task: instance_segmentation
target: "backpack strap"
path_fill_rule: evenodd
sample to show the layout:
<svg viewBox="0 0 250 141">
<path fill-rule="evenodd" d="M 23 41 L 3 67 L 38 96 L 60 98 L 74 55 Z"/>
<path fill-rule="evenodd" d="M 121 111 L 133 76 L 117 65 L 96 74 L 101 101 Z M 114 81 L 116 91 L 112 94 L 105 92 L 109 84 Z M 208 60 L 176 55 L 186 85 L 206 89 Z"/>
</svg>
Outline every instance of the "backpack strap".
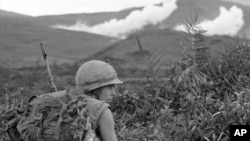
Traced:
<svg viewBox="0 0 250 141">
<path fill-rule="evenodd" d="M 56 124 L 55 129 L 55 139 L 59 139 L 60 133 L 60 129 L 61 131 L 60 126 L 61 128 L 61 124 L 63 121 L 63 116 L 67 108 L 67 104 L 60 99 L 61 98 L 50 96 L 52 95 L 47 95 L 47 97 L 52 98 L 56 100 L 60 103 L 62 104 L 61 111 L 60 109 L 59 117 Z"/>
<path fill-rule="evenodd" d="M 62 102 L 62 106 L 60 111 L 58 120 L 56 124 L 55 131 L 55 139 L 59 139 L 60 131 L 61 124 L 63 120 L 63 116 L 67 108 L 67 104 L 63 103 Z"/>
<path fill-rule="evenodd" d="M 93 128 L 95 131 L 98 127 L 97 122 L 99 119 L 102 113 L 106 108 L 110 108 L 110 105 L 108 104 L 104 101 L 99 101 L 98 99 L 98 103 L 95 104 L 90 112 L 90 117 L 92 121 L 93 127 Z"/>
<path fill-rule="evenodd" d="M 42 95 L 41 97 L 37 97 L 42 99 L 38 99 L 39 102 L 36 102 L 33 107 L 31 112 L 31 116 L 30 116 L 33 120 L 37 118 L 36 115 L 36 113 L 39 103 L 41 103 L 44 98 L 51 98 L 57 100 L 61 105 L 62 103 L 61 111 L 60 109 L 59 117 L 56 124 L 55 129 L 55 139 L 59 139 L 60 134 L 60 130 L 61 124 L 63 121 L 63 116 L 67 108 L 67 104 L 60 99 L 59 97 L 55 97 L 51 95 Z M 40 116 L 39 119 L 41 118 Z"/>
<path fill-rule="evenodd" d="M 95 115 L 97 119 L 98 120 L 102 113 L 106 108 L 110 108 L 110 105 L 103 101 L 99 103 L 97 107 L 98 108 L 95 113 Z"/>
<path fill-rule="evenodd" d="M 85 94 L 78 90 L 74 88 L 72 88 L 67 90 L 67 95 L 78 97 L 78 96 L 83 98 L 86 99 L 87 103 L 88 103 L 87 107 L 87 111 L 88 115 L 90 118 L 90 122 L 92 123 L 93 127 L 93 129 L 96 129 L 97 127 L 97 122 L 99 119 L 102 113 L 106 108 L 110 108 L 110 105 L 104 101 L 101 101 L 94 98 Z"/>
</svg>

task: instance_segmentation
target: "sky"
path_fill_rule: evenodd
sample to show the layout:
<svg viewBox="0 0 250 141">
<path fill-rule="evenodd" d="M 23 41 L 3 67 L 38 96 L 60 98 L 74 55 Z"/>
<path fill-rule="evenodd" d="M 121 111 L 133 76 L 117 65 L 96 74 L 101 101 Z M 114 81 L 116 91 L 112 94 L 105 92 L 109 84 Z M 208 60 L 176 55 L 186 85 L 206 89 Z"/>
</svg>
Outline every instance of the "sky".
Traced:
<svg viewBox="0 0 250 141">
<path fill-rule="evenodd" d="M 224 0 L 222 1 L 227 1 L 236 3 L 250 6 L 250 0 Z"/>
<path fill-rule="evenodd" d="M 50 15 L 54 15 L 72 13 L 90 13 L 94 12 L 113 11 L 117 11 L 121 10 L 125 8 L 143 6 L 149 5 L 161 2 L 165 0 L 0 0 L 0 9 L 8 11 L 11 11 L 31 16 Z M 229 1 L 243 4 L 248 5 L 250 5 L 250 0 L 223 0 L 225 1 Z"/>
<path fill-rule="evenodd" d="M 114 11 L 118 11 L 127 8 L 134 7 L 145 6 L 162 2 L 164 0 L 0 0 L 0 9 L 8 11 L 11 11 L 31 16 L 50 15 L 66 14 L 71 13 L 90 13 L 97 12 Z"/>
<path fill-rule="evenodd" d="M 244 20 L 243 18 L 244 14 L 242 10 L 236 6 L 233 6 L 229 9 L 224 8 L 226 7 L 220 7 L 220 13 L 217 17 L 212 20 L 205 20 L 197 24 L 197 28 L 198 27 L 202 29 L 207 30 L 207 32 L 203 34 L 210 36 L 215 35 L 228 35 L 232 36 L 236 35 L 239 30 L 244 26 Z M 177 25 L 174 29 L 181 31 L 187 32 L 185 25 Z"/>
<path fill-rule="evenodd" d="M 126 17 L 123 19 L 118 20 L 116 19 L 112 19 L 96 25 L 90 26 L 84 23 L 84 21 L 78 21 L 72 25 L 62 25 L 58 24 L 51 27 L 56 28 L 61 28 L 71 30 L 84 31 L 104 35 L 115 37 L 125 38 L 128 33 L 142 29 L 145 25 L 150 24 L 156 24 L 168 18 L 174 11 L 178 9 L 176 2 L 178 0 L 0 0 L 0 9 L 19 13 L 32 16 L 47 15 L 53 15 L 73 13 L 90 13 L 95 12 L 114 11 L 118 11 L 126 8 L 135 7 L 139 7 L 144 6 L 143 10 L 136 10 L 132 12 Z M 204 34 L 211 35 L 235 35 L 244 25 L 244 14 L 242 10 L 236 6 L 232 6 L 231 8 L 227 9 L 224 7 L 220 7 L 220 11 L 219 15 L 215 18 L 211 20 L 205 20 L 197 25 L 208 31 Z M 250 6 L 250 0 L 223 0 L 242 4 Z M 185 31 L 185 25 L 177 25 L 172 29 L 177 30 Z M 163 6 L 152 5 L 163 2 Z"/>
</svg>

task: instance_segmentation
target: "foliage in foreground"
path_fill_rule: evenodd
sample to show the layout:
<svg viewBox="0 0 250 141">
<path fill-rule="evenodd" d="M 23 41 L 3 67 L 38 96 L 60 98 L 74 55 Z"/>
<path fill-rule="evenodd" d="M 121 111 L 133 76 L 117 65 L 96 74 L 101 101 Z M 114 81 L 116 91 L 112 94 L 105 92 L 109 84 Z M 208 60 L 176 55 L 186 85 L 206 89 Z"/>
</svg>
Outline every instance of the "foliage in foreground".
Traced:
<svg viewBox="0 0 250 141">
<path fill-rule="evenodd" d="M 161 73 L 161 76 L 156 75 L 142 87 L 134 87 L 131 90 L 129 86 L 119 86 L 117 90 L 121 94 L 116 97 L 112 105 L 116 127 L 115 125 L 117 135 L 120 141 L 164 141 L 168 140 L 173 141 L 198 140 L 212 141 L 223 140 L 221 141 L 229 140 L 229 126 L 232 124 L 246 125 L 250 123 L 250 79 L 249 75 L 250 67 L 250 48 L 247 42 L 235 40 L 235 44 L 227 45 L 225 51 L 216 57 L 211 57 L 205 48 L 201 48 L 195 43 L 200 42 L 200 34 L 194 34 L 193 43 L 187 50 L 188 52 L 180 62 L 173 64 L 171 68 Z M 38 73 L 33 73 L 22 78 L 14 84 L 19 86 L 12 89 L 6 89 L 6 93 L 11 93 L 12 97 L 6 96 L 7 102 L 0 107 L 0 115 L 5 114 L 10 109 L 25 99 L 24 95 L 37 91 L 36 93 L 43 92 L 46 86 L 41 87 L 38 83 L 44 74 Z M 1 119 L 0 128 L 0 141 L 6 141 L 3 130 L 6 127 L 4 119 Z M 68 82 L 68 79 L 63 80 Z M 202 47 L 204 45 L 198 44 Z"/>
<path fill-rule="evenodd" d="M 230 125 L 248 125 L 250 122 L 250 68 L 250 47 L 248 42 L 236 39 L 234 43 L 228 44 L 223 52 L 216 56 L 211 56 L 209 52 L 209 48 L 205 46 L 203 37 L 200 29 L 196 29 L 189 23 L 189 28 L 193 35 L 190 46 L 186 46 L 186 51 L 182 60 L 174 65 L 168 70 L 163 72 L 163 75 L 157 76 L 162 73 L 158 71 L 153 80 L 148 82 L 143 88 L 138 88 L 136 92 L 121 91 L 124 93 L 114 103 L 114 110 L 116 114 L 115 119 L 116 119 L 118 135 L 121 140 L 154 140 L 158 141 L 163 140 L 179 141 L 188 140 L 194 140 L 221 141 L 229 140 L 230 134 Z"/>
</svg>

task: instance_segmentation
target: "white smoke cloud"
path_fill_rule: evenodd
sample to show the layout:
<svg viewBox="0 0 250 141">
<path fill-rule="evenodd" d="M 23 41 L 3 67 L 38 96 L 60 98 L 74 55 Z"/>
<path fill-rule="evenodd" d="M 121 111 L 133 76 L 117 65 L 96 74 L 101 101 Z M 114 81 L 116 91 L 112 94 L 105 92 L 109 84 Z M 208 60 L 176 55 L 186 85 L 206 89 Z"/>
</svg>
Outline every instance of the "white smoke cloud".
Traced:
<svg viewBox="0 0 250 141">
<path fill-rule="evenodd" d="M 198 24 L 197 26 L 208 31 L 204 34 L 207 35 L 211 36 L 214 35 L 228 35 L 233 36 L 231 35 L 236 35 L 240 29 L 244 26 L 243 12 L 242 9 L 241 9 L 236 6 L 232 6 L 228 11 L 225 7 L 220 7 L 220 12 L 219 16 L 215 18 L 216 19 L 209 21 L 210 20 L 206 20 Z M 187 32 L 184 25 L 177 25 L 174 29 L 179 31 L 183 31 Z"/>
<path fill-rule="evenodd" d="M 150 5 L 145 7 L 140 11 L 141 10 L 136 10 L 132 12 L 124 19 L 119 20 L 115 19 L 112 19 L 103 23 L 92 26 L 88 26 L 85 22 L 79 21 L 74 25 L 69 26 L 63 25 L 56 25 L 52 27 L 56 28 L 60 28 L 69 30 L 84 31 L 98 34 L 111 36 L 116 37 L 124 37 L 128 33 L 142 29 L 145 25 L 152 24 L 156 24 L 162 21 L 172 14 L 173 11 L 177 9 L 176 0 L 165 0 L 162 6 Z"/>
</svg>

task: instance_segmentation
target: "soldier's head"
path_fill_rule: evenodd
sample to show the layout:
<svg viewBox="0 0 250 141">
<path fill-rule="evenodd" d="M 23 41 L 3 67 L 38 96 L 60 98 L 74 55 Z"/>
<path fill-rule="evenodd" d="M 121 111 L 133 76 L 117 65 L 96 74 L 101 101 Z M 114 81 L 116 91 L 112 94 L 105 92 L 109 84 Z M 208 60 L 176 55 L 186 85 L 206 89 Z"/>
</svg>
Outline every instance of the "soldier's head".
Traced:
<svg viewBox="0 0 250 141">
<path fill-rule="evenodd" d="M 119 80 L 116 72 L 114 68 L 108 63 L 102 61 L 96 60 L 91 60 L 81 65 L 76 74 L 76 79 L 75 77 L 76 85 L 76 89 L 77 89 L 89 95 L 91 95 L 95 96 L 101 100 L 109 101 L 112 100 L 113 96 L 115 93 L 114 89 L 117 83 L 118 84 L 122 84 L 123 82 Z"/>
</svg>

